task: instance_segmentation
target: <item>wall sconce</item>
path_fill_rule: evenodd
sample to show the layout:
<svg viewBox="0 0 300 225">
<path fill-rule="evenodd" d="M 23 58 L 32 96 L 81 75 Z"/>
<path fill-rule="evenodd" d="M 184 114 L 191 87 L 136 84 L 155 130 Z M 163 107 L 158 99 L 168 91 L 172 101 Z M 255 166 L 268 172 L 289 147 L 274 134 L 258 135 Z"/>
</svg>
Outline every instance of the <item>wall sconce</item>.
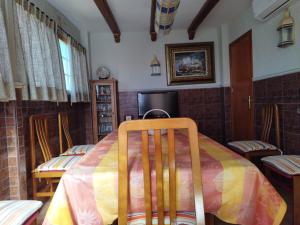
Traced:
<svg viewBox="0 0 300 225">
<path fill-rule="evenodd" d="M 156 56 L 155 54 L 151 62 L 151 66 L 150 64 L 152 71 L 151 76 L 160 76 L 161 74 L 160 62 L 158 60 Z"/>
<path fill-rule="evenodd" d="M 284 16 L 282 20 L 280 25 L 277 30 L 278 30 L 279 34 L 279 40 L 278 47 L 282 47 L 280 48 L 286 47 L 290 45 L 294 44 L 294 21 L 293 16 L 292 18 L 288 9 L 287 9 L 284 14 Z"/>
</svg>

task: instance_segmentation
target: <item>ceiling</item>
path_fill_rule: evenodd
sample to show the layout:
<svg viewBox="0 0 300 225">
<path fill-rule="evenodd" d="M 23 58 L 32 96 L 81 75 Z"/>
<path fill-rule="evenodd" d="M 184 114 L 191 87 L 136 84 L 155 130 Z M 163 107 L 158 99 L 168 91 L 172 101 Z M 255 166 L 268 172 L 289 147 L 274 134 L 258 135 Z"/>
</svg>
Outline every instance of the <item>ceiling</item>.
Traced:
<svg viewBox="0 0 300 225">
<path fill-rule="evenodd" d="M 60 11 L 76 26 L 80 29 L 84 29 L 91 32 L 111 32 L 100 12 L 94 2 L 94 0 L 46 0 L 52 5 Z M 151 0 L 109 0 L 108 3 L 121 31 L 121 32 L 138 31 L 149 31 L 150 18 L 151 4 Z M 251 6 L 251 0 L 221 0 L 205 20 L 201 26 L 204 27 L 213 27 L 218 26 L 231 20 L 238 16 Z M 174 24 L 172 29 L 187 29 L 193 19 L 198 12 L 206 0 L 181 0 L 181 2 L 176 16 Z"/>
</svg>

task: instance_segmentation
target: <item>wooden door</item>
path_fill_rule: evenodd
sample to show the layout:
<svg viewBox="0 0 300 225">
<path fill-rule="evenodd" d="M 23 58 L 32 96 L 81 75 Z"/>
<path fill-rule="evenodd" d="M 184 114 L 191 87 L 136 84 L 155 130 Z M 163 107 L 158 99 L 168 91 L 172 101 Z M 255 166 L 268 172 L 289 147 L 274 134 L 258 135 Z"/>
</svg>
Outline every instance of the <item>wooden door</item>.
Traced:
<svg viewBox="0 0 300 225">
<path fill-rule="evenodd" d="M 253 83 L 252 79 L 253 75 L 252 43 L 252 33 L 253 32 L 249 31 L 236 40 L 230 44 L 230 56 L 231 90 L 231 107 L 232 129 L 232 140 L 250 140 L 254 138 L 254 106 L 252 101 L 253 97 Z"/>
</svg>

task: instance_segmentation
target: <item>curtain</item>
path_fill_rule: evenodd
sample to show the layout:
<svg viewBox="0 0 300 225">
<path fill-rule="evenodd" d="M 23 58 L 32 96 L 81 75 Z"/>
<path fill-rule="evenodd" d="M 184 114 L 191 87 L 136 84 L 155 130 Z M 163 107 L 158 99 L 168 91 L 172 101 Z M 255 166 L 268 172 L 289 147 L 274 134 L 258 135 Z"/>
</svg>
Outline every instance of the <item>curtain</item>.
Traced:
<svg viewBox="0 0 300 225">
<path fill-rule="evenodd" d="M 72 75 L 71 90 L 71 101 L 72 103 L 77 102 L 89 102 L 89 92 L 88 79 L 87 62 L 86 55 L 83 49 L 75 43 L 71 43 L 72 66 L 72 71 L 73 77 Z M 73 41 L 68 41 L 71 42 Z"/>
<path fill-rule="evenodd" d="M 26 83 L 28 87 L 29 95 L 30 100 L 52 101 L 61 102 L 67 101 L 67 97 L 62 63 L 59 49 L 58 40 L 55 35 L 53 27 L 49 27 L 45 22 L 38 19 L 35 10 L 31 13 L 24 9 L 22 5 L 16 4 L 17 11 L 18 27 L 22 51 L 20 53 L 23 57 L 27 81 Z"/>
<path fill-rule="evenodd" d="M 4 101 L 15 100 L 16 98 L 15 94 L 15 90 L 12 72 L 10 57 L 9 53 L 8 44 L 7 34 L 2 11 L 2 7 L 0 7 L 0 101 Z"/>
</svg>

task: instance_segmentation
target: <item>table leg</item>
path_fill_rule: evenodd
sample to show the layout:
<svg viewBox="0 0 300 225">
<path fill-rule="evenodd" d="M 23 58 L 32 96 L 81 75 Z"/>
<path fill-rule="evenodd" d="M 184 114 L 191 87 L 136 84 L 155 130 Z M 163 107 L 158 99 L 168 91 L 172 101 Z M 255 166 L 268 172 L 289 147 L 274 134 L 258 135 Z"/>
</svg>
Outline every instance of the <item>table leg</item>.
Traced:
<svg viewBox="0 0 300 225">
<path fill-rule="evenodd" d="M 295 175 L 297 176 L 293 176 L 293 215 L 294 225 L 300 225 L 300 214 L 299 216 L 300 208 L 300 175 Z"/>
</svg>

